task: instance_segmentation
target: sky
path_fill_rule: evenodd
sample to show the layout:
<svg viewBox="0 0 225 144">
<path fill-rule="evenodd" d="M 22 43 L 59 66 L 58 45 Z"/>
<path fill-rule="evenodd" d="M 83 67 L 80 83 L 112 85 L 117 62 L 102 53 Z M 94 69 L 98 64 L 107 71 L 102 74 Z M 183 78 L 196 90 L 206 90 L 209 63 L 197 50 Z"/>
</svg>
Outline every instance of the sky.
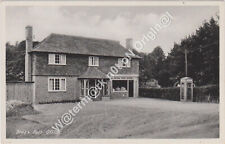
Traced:
<svg viewBox="0 0 225 144">
<path fill-rule="evenodd" d="M 33 6 L 35 7 L 27 6 L 8 6 L 6 9 L 6 40 L 13 44 L 17 41 L 21 41 L 25 39 L 25 26 L 30 25 L 33 27 L 34 41 L 40 41 L 52 33 L 66 34 L 71 35 L 88 37 L 108 39 L 120 41 L 123 46 L 127 38 L 132 38 L 134 42 L 143 40 L 143 36 L 146 36 L 157 24 L 161 24 L 161 19 L 163 15 L 171 15 L 169 25 L 157 31 L 156 38 L 153 40 L 146 41 L 143 47 L 140 51 L 148 53 L 152 51 L 156 46 L 160 46 L 166 54 L 172 49 L 175 42 L 179 44 L 182 39 L 195 32 L 198 27 L 206 20 L 207 22 L 211 17 L 215 17 L 219 13 L 218 7 L 214 6 L 172 6 L 168 7 L 162 6 L 143 6 L 127 7 L 125 6 L 121 7 L 103 6 L 105 7 L 69 6 L 60 7 L 56 6 Z"/>
</svg>

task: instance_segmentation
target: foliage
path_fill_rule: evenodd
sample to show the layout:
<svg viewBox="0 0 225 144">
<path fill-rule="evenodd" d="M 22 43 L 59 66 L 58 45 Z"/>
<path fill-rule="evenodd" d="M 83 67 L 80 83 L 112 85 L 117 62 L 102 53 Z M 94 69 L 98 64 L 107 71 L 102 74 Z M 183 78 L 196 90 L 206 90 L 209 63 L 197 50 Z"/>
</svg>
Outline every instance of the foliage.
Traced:
<svg viewBox="0 0 225 144">
<path fill-rule="evenodd" d="M 6 43 L 6 81 L 24 81 L 25 67 L 25 45 L 26 47 L 25 41 L 23 41 L 18 44 L 17 42 L 15 45 L 11 45 L 10 43 Z M 34 46 L 36 46 L 38 43 L 39 42 L 34 42 Z"/>
<path fill-rule="evenodd" d="M 140 91 L 140 95 L 141 97 L 152 98 L 157 98 L 170 100 L 179 101 L 180 99 L 180 88 L 174 87 L 170 88 L 140 88 L 139 91 Z"/>
<path fill-rule="evenodd" d="M 181 40 L 181 44 L 174 43 L 174 46 L 166 58 L 162 50 L 159 46 L 155 48 L 152 52 L 148 54 L 136 52 L 138 54 L 143 58 L 140 61 L 140 81 L 141 83 L 151 79 L 155 79 L 158 80 L 159 84 L 164 87 L 168 87 L 172 86 L 176 83 L 179 82 L 180 78 L 185 77 L 185 57 L 184 52 L 186 48 L 188 52 L 187 56 L 188 58 L 188 76 L 193 78 L 195 85 L 202 86 L 200 85 L 215 84 L 219 84 L 219 29 L 218 20 L 215 20 L 215 18 L 212 18 L 208 21 L 206 21 L 197 29 L 195 33 Z"/>
<path fill-rule="evenodd" d="M 193 97 L 194 101 L 199 102 L 205 101 L 209 102 L 207 101 L 214 102 L 219 102 L 219 86 L 217 85 L 206 85 L 208 86 L 195 87 L 193 90 Z"/>
<path fill-rule="evenodd" d="M 169 99 L 168 100 L 180 101 L 180 88 L 176 87 L 170 87 L 166 88 L 141 88 L 139 89 L 141 97 L 152 98 Z M 208 86 L 196 87 L 193 90 L 193 101 L 198 102 L 219 102 L 219 86 L 217 85 L 206 85 Z"/>
<path fill-rule="evenodd" d="M 7 101 L 6 104 L 6 117 L 15 116 L 29 115 L 33 114 L 37 114 L 38 112 L 34 110 L 33 106 L 31 106 L 33 105 L 29 103 L 25 103 L 21 101 L 17 100 L 9 100 L 11 101 Z"/>
</svg>

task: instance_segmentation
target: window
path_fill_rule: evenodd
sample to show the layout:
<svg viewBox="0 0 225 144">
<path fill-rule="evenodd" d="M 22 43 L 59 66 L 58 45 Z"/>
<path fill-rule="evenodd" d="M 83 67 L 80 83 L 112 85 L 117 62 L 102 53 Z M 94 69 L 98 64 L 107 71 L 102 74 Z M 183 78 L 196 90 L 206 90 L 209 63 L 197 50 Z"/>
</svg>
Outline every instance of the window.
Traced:
<svg viewBox="0 0 225 144">
<path fill-rule="evenodd" d="M 112 83 L 112 87 L 114 92 L 119 91 L 127 91 L 128 90 L 127 85 L 127 80 L 113 80 Z"/>
<path fill-rule="evenodd" d="M 118 62 L 119 66 L 124 67 L 130 67 L 131 65 L 131 61 L 127 58 L 118 58 Z"/>
<path fill-rule="evenodd" d="M 48 91 L 66 91 L 66 78 L 49 78 L 48 83 Z"/>
<path fill-rule="evenodd" d="M 66 65 L 66 55 L 64 54 L 50 54 L 48 55 L 49 59 L 48 63 L 52 65 Z"/>
<path fill-rule="evenodd" d="M 101 94 L 104 95 L 105 95 L 109 94 L 108 85 L 107 86 L 108 82 L 104 79 L 88 79 L 90 80 L 86 79 L 82 79 L 81 82 L 81 96 L 85 96 L 89 94 L 89 88 L 93 87 L 97 87 L 98 86 Z M 100 82 L 105 84 L 104 85 L 104 86 L 100 84 Z"/>
<path fill-rule="evenodd" d="M 99 57 L 91 56 L 89 56 L 89 66 L 99 66 Z"/>
<path fill-rule="evenodd" d="M 89 84 L 87 80 L 81 80 L 81 96 L 86 96 L 88 92 L 89 88 Z"/>
<path fill-rule="evenodd" d="M 59 54 L 55 54 L 55 64 L 60 64 L 60 55 Z"/>
</svg>

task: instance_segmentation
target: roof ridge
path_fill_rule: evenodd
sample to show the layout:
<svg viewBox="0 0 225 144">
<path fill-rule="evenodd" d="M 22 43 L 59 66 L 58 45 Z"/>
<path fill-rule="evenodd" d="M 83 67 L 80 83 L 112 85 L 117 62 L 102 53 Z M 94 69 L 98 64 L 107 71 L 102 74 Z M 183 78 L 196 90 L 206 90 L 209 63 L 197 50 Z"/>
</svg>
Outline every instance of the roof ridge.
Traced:
<svg viewBox="0 0 225 144">
<path fill-rule="evenodd" d="M 120 41 L 110 39 L 98 38 L 90 37 L 75 35 L 66 34 L 54 33 L 49 34 L 52 35 L 58 35 L 72 37 L 78 38 L 82 38 L 94 40 L 99 40 L 110 41 L 115 42 L 120 44 Z"/>
<path fill-rule="evenodd" d="M 45 42 L 46 41 L 52 36 L 52 33 L 50 34 L 45 38 L 38 44 L 34 47 L 32 48 L 35 49 Z"/>
<path fill-rule="evenodd" d="M 126 48 L 119 43 L 113 40 L 95 38 L 91 38 L 79 36 L 75 36 L 62 34 L 51 33 L 37 45 L 33 48 L 31 52 L 42 52 L 63 53 L 73 54 L 88 55 L 108 56 L 119 57 L 124 57 L 127 52 L 130 52 Z M 132 57 L 135 58 L 139 58 L 136 56 Z"/>
</svg>

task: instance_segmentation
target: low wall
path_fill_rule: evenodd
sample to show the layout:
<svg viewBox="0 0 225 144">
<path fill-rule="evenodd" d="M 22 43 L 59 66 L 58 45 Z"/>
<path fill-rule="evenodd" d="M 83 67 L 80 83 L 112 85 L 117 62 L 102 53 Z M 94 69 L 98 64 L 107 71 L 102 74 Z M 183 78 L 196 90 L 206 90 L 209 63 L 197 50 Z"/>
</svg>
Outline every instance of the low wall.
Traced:
<svg viewBox="0 0 225 144">
<path fill-rule="evenodd" d="M 33 82 L 7 82 L 6 85 L 6 94 L 7 98 L 6 96 L 7 101 L 10 100 L 18 100 L 30 103 L 32 103 L 33 99 Z"/>
</svg>

